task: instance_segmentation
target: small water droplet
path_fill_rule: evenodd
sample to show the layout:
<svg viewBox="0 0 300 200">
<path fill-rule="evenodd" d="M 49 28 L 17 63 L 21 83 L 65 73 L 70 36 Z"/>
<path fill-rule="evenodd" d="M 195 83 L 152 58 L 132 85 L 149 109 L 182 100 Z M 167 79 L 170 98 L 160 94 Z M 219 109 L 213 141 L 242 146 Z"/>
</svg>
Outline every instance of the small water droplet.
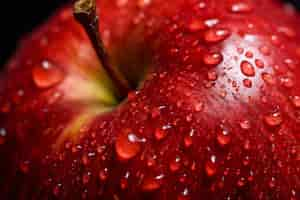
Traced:
<svg viewBox="0 0 300 200">
<path fill-rule="evenodd" d="M 29 172 L 30 166 L 30 161 L 26 160 L 27 161 L 22 161 L 19 166 L 19 170 L 20 169 L 22 173 L 27 174 Z"/>
<path fill-rule="evenodd" d="M 204 23 L 207 27 L 211 28 L 215 26 L 219 23 L 219 19 L 215 18 L 209 18 L 211 19 L 206 19 L 204 22 Z"/>
<path fill-rule="evenodd" d="M 53 188 L 52 192 L 54 196 L 58 197 L 60 195 L 62 188 L 62 184 L 58 183 L 60 184 L 56 184 Z"/>
<path fill-rule="evenodd" d="M 35 66 L 32 70 L 32 74 L 33 80 L 37 87 L 42 88 L 42 89 L 51 87 L 58 84 L 59 83 L 63 80 L 65 75 L 61 68 L 60 68 L 56 66 L 50 62 L 45 60 L 46 61 L 43 61 L 41 65 Z"/>
<path fill-rule="evenodd" d="M 242 177 L 238 180 L 237 185 L 239 187 L 243 187 L 246 183 L 247 180 L 243 177 Z"/>
<path fill-rule="evenodd" d="M 136 156 L 139 152 L 141 148 L 141 143 L 145 143 L 146 141 L 146 139 L 144 138 L 140 138 L 129 130 L 126 130 L 125 133 L 120 134 L 116 141 L 115 145 L 115 149 L 119 157 L 123 160 L 127 160 L 132 158 Z"/>
<path fill-rule="evenodd" d="M 155 139 L 159 141 L 164 139 L 167 135 L 167 133 L 163 130 L 159 128 L 157 129 L 156 129 L 154 134 L 155 138 Z"/>
<path fill-rule="evenodd" d="M 184 188 L 182 192 L 178 195 L 177 200 L 190 200 L 190 193 L 188 188 Z"/>
<path fill-rule="evenodd" d="M 245 130 L 247 130 L 251 128 L 251 124 L 249 120 L 242 120 L 240 123 L 240 127 Z"/>
<path fill-rule="evenodd" d="M 222 54 L 214 52 L 212 53 L 205 53 L 203 56 L 203 62 L 207 65 L 216 65 L 220 64 L 223 60 L 223 58 Z"/>
<path fill-rule="evenodd" d="M 91 172 L 87 172 L 83 174 L 82 179 L 82 183 L 85 184 L 89 183 L 91 176 Z"/>
<path fill-rule="evenodd" d="M 251 88 L 252 86 L 252 81 L 249 79 L 244 79 L 243 81 L 243 85 L 248 88 Z"/>
<path fill-rule="evenodd" d="M 274 85 L 276 82 L 276 81 L 272 75 L 268 73 L 262 73 L 262 75 L 261 75 L 263 80 L 268 84 L 270 85 Z"/>
<path fill-rule="evenodd" d="M 253 6 L 251 4 L 244 2 L 239 2 L 231 4 L 230 9 L 231 12 L 234 13 L 248 13 L 253 11 Z"/>
<path fill-rule="evenodd" d="M 217 170 L 216 163 L 216 157 L 217 156 L 213 155 L 209 158 L 211 159 L 207 161 L 205 165 L 205 171 L 208 176 L 212 176 L 216 174 Z"/>
<path fill-rule="evenodd" d="M 159 175 L 154 177 L 150 176 L 147 177 L 143 180 L 142 185 L 142 190 L 145 191 L 149 192 L 157 190 L 161 187 L 161 182 L 164 177 L 164 175 L 162 174 Z"/>
<path fill-rule="evenodd" d="M 108 177 L 108 168 L 105 168 L 99 171 L 99 177 L 100 181 L 106 181 Z"/>
<path fill-rule="evenodd" d="M 253 58 L 253 53 L 251 51 L 247 51 L 245 55 L 247 58 Z"/>
<path fill-rule="evenodd" d="M 191 21 L 188 26 L 189 31 L 191 32 L 195 32 L 206 29 L 207 28 L 202 20 L 198 19 L 195 19 L 191 20 Z"/>
<path fill-rule="evenodd" d="M 251 76 L 249 77 L 255 76 L 255 70 L 252 64 L 247 61 L 242 61 L 241 65 L 241 69 L 242 73 L 246 76 Z"/>
<path fill-rule="evenodd" d="M 178 156 L 176 156 L 175 159 L 171 160 L 169 166 L 170 171 L 175 172 L 179 170 L 181 166 L 181 158 Z"/>
<path fill-rule="evenodd" d="M 287 88 L 292 88 L 294 86 L 294 82 L 292 78 L 290 77 L 284 77 L 280 78 L 280 81 L 283 86 Z"/>
<path fill-rule="evenodd" d="M 215 72 L 217 71 L 209 71 L 207 74 L 208 80 L 211 81 L 216 81 L 218 77 L 217 73 Z"/>
<path fill-rule="evenodd" d="M 269 47 L 265 46 L 263 46 L 259 48 L 260 51 L 263 55 L 268 56 L 269 56 L 271 52 L 270 51 Z"/>
<path fill-rule="evenodd" d="M 216 43 L 220 42 L 224 40 L 228 37 L 230 36 L 231 32 L 227 29 L 222 29 L 220 28 L 218 29 L 213 28 L 208 30 L 204 33 L 204 40 L 209 43 Z"/>
<path fill-rule="evenodd" d="M 270 126 L 277 126 L 281 124 L 283 120 L 282 117 L 281 113 L 279 111 L 275 111 L 275 112 L 269 114 L 264 117 L 265 123 Z"/>
<path fill-rule="evenodd" d="M 230 143 L 231 139 L 230 132 L 227 128 L 222 125 L 221 125 L 219 129 L 217 131 L 217 139 L 218 143 L 222 146 L 224 146 Z"/>
<path fill-rule="evenodd" d="M 294 96 L 290 98 L 293 104 L 296 108 L 300 108 L 300 96 Z"/>
<path fill-rule="evenodd" d="M 204 107 L 204 103 L 200 102 L 196 102 L 198 103 L 195 103 L 194 107 L 195 111 L 199 112 L 203 111 Z"/>
<path fill-rule="evenodd" d="M 264 62 L 262 60 L 258 59 L 255 60 L 255 64 L 258 68 L 262 68 L 260 69 L 264 68 Z"/>
<path fill-rule="evenodd" d="M 184 145 L 187 149 L 188 148 L 193 144 L 193 138 L 195 130 L 193 129 L 192 128 L 188 135 L 187 134 L 184 138 Z"/>
<path fill-rule="evenodd" d="M 268 184 L 270 188 L 274 188 L 276 185 L 276 181 L 275 177 L 272 177 L 270 181 L 269 180 L 269 184 Z"/>
</svg>

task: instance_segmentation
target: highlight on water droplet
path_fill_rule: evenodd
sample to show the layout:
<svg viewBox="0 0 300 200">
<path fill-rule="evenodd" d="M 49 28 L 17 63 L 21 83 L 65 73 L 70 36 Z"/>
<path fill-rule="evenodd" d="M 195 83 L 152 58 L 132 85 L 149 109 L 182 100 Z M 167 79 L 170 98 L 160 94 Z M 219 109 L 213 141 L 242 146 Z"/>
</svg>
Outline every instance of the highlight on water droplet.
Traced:
<svg viewBox="0 0 300 200">
<path fill-rule="evenodd" d="M 49 88 L 54 86 L 61 82 L 64 78 L 65 75 L 62 69 L 51 62 L 46 60 L 44 60 L 41 64 L 34 67 L 33 66 L 32 73 L 32 77 L 34 82 L 36 86 L 43 89 L 45 88 Z"/>
<path fill-rule="evenodd" d="M 119 135 L 115 143 L 115 149 L 117 154 L 121 160 L 127 160 L 131 159 L 136 156 L 139 152 L 141 148 L 141 144 L 146 142 L 146 139 L 144 138 L 140 138 L 128 129 Z"/>
</svg>

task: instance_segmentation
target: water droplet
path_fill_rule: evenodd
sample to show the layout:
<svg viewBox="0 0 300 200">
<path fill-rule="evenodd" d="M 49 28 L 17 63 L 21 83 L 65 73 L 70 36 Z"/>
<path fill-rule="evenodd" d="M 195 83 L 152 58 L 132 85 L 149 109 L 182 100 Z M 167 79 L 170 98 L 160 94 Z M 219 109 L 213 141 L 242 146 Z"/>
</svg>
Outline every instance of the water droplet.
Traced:
<svg viewBox="0 0 300 200">
<path fill-rule="evenodd" d="M 198 19 L 194 19 L 189 23 L 188 27 L 189 31 L 194 32 L 195 32 L 206 29 L 207 28 L 202 20 Z"/>
<path fill-rule="evenodd" d="M 293 104 L 296 108 L 300 108 L 300 96 L 294 96 L 290 98 Z"/>
<path fill-rule="evenodd" d="M 223 60 L 223 58 L 222 54 L 214 52 L 215 53 L 205 53 L 203 56 L 203 62 L 207 65 L 216 65 L 220 64 Z"/>
<path fill-rule="evenodd" d="M 230 11 L 233 13 L 248 13 L 253 11 L 253 6 L 251 4 L 244 2 L 237 2 L 239 3 L 235 3 L 230 6 Z"/>
<path fill-rule="evenodd" d="M 270 188 L 274 188 L 276 185 L 276 181 L 275 177 L 272 177 L 270 181 L 269 180 L 269 184 L 268 184 Z"/>
<path fill-rule="evenodd" d="M 29 172 L 30 166 L 30 161 L 26 160 L 26 161 L 21 162 L 19 166 L 19 170 L 20 169 L 22 173 L 27 174 Z"/>
<path fill-rule="evenodd" d="M 204 23 L 207 27 L 211 28 L 215 26 L 219 23 L 219 19 L 215 18 L 209 18 L 211 19 L 206 19 L 204 22 Z"/>
<path fill-rule="evenodd" d="M 262 68 L 260 69 L 264 68 L 264 62 L 262 60 L 258 59 L 255 60 L 255 64 L 258 68 Z"/>
<path fill-rule="evenodd" d="M 167 135 L 167 133 L 163 130 L 159 128 L 157 129 L 156 129 L 154 134 L 155 138 L 155 139 L 159 141 L 164 139 Z"/>
<path fill-rule="evenodd" d="M 60 184 L 56 184 L 53 189 L 52 192 L 54 196 L 58 197 L 60 195 L 62 188 L 62 184 L 58 183 Z"/>
<path fill-rule="evenodd" d="M 220 28 L 218 29 L 213 28 L 208 30 L 204 33 L 204 40 L 209 43 L 216 43 L 220 42 L 224 40 L 228 37 L 230 36 L 231 32 L 227 29 L 222 29 Z"/>
<path fill-rule="evenodd" d="M 282 117 L 281 113 L 278 111 L 271 113 L 265 116 L 264 119 L 266 124 L 270 126 L 277 126 L 281 124 L 283 120 Z"/>
<path fill-rule="evenodd" d="M 247 61 L 243 61 L 241 64 L 241 69 L 242 73 L 246 76 L 251 76 L 249 77 L 255 76 L 255 70 L 252 64 Z"/>
<path fill-rule="evenodd" d="M 221 125 L 219 129 L 217 131 L 217 139 L 218 143 L 222 146 L 224 146 L 230 143 L 231 140 L 230 131 L 222 125 Z"/>
<path fill-rule="evenodd" d="M 89 183 L 91 176 L 91 172 L 87 172 L 83 174 L 82 179 L 82 183 L 85 184 Z"/>
<path fill-rule="evenodd" d="M 216 163 L 216 156 L 214 155 L 213 154 L 210 158 L 210 160 L 206 162 L 205 167 L 205 171 L 208 176 L 212 176 L 216 174 L 217 170 Z"/>
<path fill-rule="evenodd" d="M 240 127 L 245 130 L 247 130 L 251 128 L 251 124 L 249 120 L 242 120 L 240 123 Z"/>
<path fill-rule="evenodd" d="M 210 81 L 216 81 L 218 77 L 217 73 L 215 72 L 217 71 L 209 71 L 207 74 L 209 82 Z"/>
<path fill-rule="evenodd" d="M 268 73 L 262 73 L 262 75 L 261 75 L 263 80 L 268 84 L 270 85 L 274 85 L 276 82 L 276 81 L 272 75 Z"/>
<path fill-rule="evenodd" d="M 179 156 L 176 156 L 175 159 L 171 160 L 169 166 L 170 171 L 175 172 L 179 170 L 181 166 L 181 160 Z"/>
<path fill-rule="evenodd" d="M 162 174 L 154 177 L 150 176 L 149 176 L 144 179 L 142 183 L 142 190 L 145 191 L 149 192 L 157 190 L 161 187 L 161 182 L 164 177 L 164 175 Z"/>
<path fill-rule="evenodd" d="M 188 188 L 184 188 L 182 192 L 178 195 L 177 200 L 190 200 L 190 193 Z"/>
<path fill-rule="evenodd" d="M 284 77 L 280 78 L 280 81 L 283 86 L 287 88 L 292 88 L 294 86 L 294 82 L 292 78 L 290 77 Z"/>
<path fill-rule="evenodd" d="M 252 81 L 249 79 L 244 79 L 243 81 L 243 85 L 248 88 L 251 88 L 252 86 Z"/>
<path fill-rule="evenodd" d="M 268 56 L 269 56 L 271 52 L 270 51 L 269 47 L 265 46 L 263 46 L 259 48 L 260 51 L 263 55 Z"/>
<path fill-rule="evenodd" d="M 249 156 L 245 156 L 243 160 L 243 164 L 244 166 L 248 166 L 250 162 L 250 160 Z"/>
<path fill-rule="evenodd" d="M 184 145 L 187 149 L 188 148 L 193 144 L 193 138 L 195 130 L 193 128 L 189 133 L 189 134 L 184 137 Z"/>
<path fill-rule="evenodd" d="M 65 75 L 61 68 L 58 67 L 52 64 L 51 62 L 47 61 L 43 61 L 41 65 L 35 66 L 32 71 L 32 74 L 33 80 L 37 87 L 42 88 L 48 88 L 58 84 L 59 83 L 63 80 Z"/>
<path fill-rule="evenodd" d="M 197 102 L 199 103 L 196 103 L 194 107 L 195 111 L 200 112 L 204 109 L 204 104 L 201 102 Z"/>
<path fill-rule="evenodd" d="M 246 183 L 246 179 L 243 177 L 242 177 L 238 180 L 237 185 L 239 187 L 243 187 Z"/>
<path fill-rule="evenodd" d="M 4 137 L 8 134 L 7 133 L 6 129 L 2 128 L 0 128 L 0 136 Z"/>
<path fill-rule="evenodd" d="M 136 156 L 139 152 L 141 148 L 141 143 L 145 143 L 146 141 L 146 139 L 142 138 L 140 138 L 129 130 L 126 130 L 125 133 L 119 135 L 119 136 L 116 141 L 115 145 L 115 149 L 119 157 L 123 160 L 127 160 L 132 158 Z"/>
<path fill-rule="evenodd" d="M 99 171 L 99 179 L 102 181 L 106 181 L 108 177 L 108 168 L 105 168 Z"/>
<path fill-rule="evenodd" d="M 245 55 L 247 58 L 253 58 L 253 53 L 251 51 L 247 51 Z"/>
</svg>

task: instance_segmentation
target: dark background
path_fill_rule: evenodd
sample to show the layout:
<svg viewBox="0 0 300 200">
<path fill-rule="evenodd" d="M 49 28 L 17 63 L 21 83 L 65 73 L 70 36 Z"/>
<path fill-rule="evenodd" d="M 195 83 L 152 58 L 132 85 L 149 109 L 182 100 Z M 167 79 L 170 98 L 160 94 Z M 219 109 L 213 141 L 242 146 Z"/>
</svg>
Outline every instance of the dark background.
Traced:
<svg viewBox="0 0 300 200">
<path fill-rule="evenodd" d="M 69 0 L 2 0 L 0 6 L 0 69 L 15 49 L 18 40 L 25 33 L 32 31 L 32 29 L 46 20 L 51 14 L 57 8 L 61 5 L 71 1 Z M 300 8 L 300 0 L 286 0 L 292 2 Z"/>
</svg>

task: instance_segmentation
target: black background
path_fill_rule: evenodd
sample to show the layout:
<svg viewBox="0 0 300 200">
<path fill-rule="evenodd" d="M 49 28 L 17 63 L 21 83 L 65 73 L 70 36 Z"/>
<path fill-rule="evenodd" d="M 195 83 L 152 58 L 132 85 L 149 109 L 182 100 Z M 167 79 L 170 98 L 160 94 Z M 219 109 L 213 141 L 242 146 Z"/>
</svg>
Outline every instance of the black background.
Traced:
<svg viewBox="0 0 300 200">
<path fill-rule="evenodd" d="M 40 24 L 48 18 L 51 14 L 56 9 L 61 5 L 71 1 L 69 0 L 3 0 L 0 4 L 0 69 L 15 49 L 17 42 L 24 33 L 28 33 L 35 27 Z M 288 0 L 292 2 L 300 8 L 300 0 Z"/>
</svg>

